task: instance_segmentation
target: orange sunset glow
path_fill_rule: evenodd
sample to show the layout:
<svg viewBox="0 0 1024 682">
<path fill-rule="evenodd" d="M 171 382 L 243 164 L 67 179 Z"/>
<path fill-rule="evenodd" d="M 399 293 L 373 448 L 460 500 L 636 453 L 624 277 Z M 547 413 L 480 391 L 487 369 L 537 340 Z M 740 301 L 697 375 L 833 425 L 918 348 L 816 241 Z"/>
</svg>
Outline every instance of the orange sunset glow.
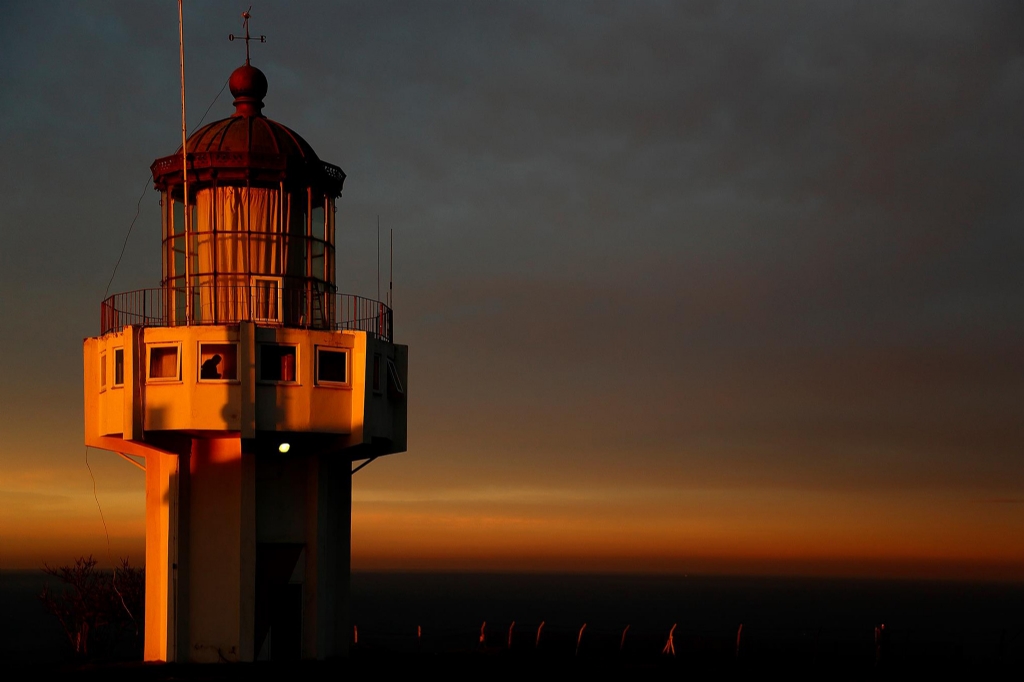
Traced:
<svg viewBox="0 0 1024 682">
<path fill-rule="evenodd" d="M 669 4 L 587 6 L 578 4 L 302 6 L 268 1 L 258 17 L 270 39 L 257 55 L 269 81 L 266 115 L 289 123 L 348 176 L 337 206 L 337 281 L 341 290 L 379 301 L 393 292 L 395 343 L 408 344 L 408 450 L 379 458 L 353 476 L 351 565 L 354 571 L 480 571 L 835 576 L 1024 581 L 1024 335 L 1022 65 L 1019 6 L 984 3 L 891 14 L 882 6 L 748 6 L 740 13 Z M 5 11 L 0 33 L 5 68 L 0 105 L 5 162 L 0 190 L 0 316 L 0 570 L 36 569 L 93 554 L 103 566 L 145 560 L 145 474 L 111 452 L 84 448 L 82 339 L 98 336 L 103 293 L 159 286 L 162 211 L 149 166 L 181 145 L 176 17 L 168 5 L 73 3 L 59 12 L 24 2 Z M 190 6 L 188 128 L 232 115 L 224 80 L 240 62 L 235 5 Z"/>
</svg>

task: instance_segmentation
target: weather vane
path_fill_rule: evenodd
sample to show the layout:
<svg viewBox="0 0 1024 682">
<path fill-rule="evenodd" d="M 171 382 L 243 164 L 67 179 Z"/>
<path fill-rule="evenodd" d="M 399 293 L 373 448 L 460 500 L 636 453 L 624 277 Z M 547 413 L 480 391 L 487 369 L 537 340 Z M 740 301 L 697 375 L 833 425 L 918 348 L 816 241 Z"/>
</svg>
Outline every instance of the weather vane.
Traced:
<svg viewBox="0 0 1024 682">
<path fill-rule="evenodd" d="M 249 48 L 249 41 L 257 39 L 256 37 L 250 37 L 248 25 L 251 14 L 251 5 L 247 10 L 242 13 L 243 21 L 243 27 L 245 30 L 245 36 L 236 36 L 233 34 L 229 34 L 229 41 L 233 41 L 237 38 L 245 41 L 246 45 L 246 65 L 248 65 L 250 61 Z M 259 42 L 264 43 L 266 42 L 266 36 L 261 34 L 258 38 Z"/>
</svg>

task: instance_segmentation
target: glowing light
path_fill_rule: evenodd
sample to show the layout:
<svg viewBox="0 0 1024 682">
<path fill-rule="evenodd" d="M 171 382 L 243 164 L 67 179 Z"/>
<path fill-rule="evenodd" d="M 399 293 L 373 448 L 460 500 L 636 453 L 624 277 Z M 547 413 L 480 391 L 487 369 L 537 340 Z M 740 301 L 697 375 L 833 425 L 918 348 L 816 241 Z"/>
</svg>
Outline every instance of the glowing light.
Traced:
<svg viewBox="0 0 1024 682">
<path fill-rule="evenodd" d="M 290 448 L 290 444 L 286 442 L 284 442 L 279 445 L 279 452 L 283 454 L 289 452 Z"/>
</svg>

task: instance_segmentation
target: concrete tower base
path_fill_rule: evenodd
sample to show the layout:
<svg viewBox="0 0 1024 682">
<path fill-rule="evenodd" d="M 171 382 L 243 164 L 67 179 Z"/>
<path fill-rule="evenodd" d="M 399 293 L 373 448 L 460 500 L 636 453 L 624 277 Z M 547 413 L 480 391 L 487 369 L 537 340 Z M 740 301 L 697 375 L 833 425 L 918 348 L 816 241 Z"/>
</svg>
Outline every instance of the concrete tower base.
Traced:
<svg viewBox="0 0 1024 682">
<path fill-rule="evenodd" d="M 262 447 L 257 454 L 256 439 L 228 438 L 191 438 L 180 454 L 148 453 L 146 459 L 146 612 L 145 659 L 156 661 L 208 662 L 328 658 L 347 655 L 349 640 L 349 577 L 351 525 L 351 464 L 348 457 L 324 453 L 279 455 Z"/>
</svg>

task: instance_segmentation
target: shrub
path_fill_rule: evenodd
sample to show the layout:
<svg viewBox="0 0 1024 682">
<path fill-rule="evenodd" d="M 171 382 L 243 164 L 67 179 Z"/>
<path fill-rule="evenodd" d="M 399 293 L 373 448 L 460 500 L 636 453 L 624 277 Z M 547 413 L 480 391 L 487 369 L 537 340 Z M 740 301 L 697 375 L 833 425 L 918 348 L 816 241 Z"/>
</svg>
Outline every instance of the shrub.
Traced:
<svg viewBox="0 0 1024 682">
<path fill-rule="evenodd" d="M 123 558 L 119 567 L 112 572 L 96 570 L 97 561 L 91 556 L 77 558 L 73 564 L 54 567 L 44 565 L 44 572 L 60 580 L 61 586 L 53 590 L 46 584 L 39 596 L 46 610 L 57 618 L 65 632 L 75 657 L 81 660 L 124 658 L 140 658 L 142 651 L 142 634 L 145 582 L 144 569 L 130 566 L 128 558 Z"/>
</svg>

